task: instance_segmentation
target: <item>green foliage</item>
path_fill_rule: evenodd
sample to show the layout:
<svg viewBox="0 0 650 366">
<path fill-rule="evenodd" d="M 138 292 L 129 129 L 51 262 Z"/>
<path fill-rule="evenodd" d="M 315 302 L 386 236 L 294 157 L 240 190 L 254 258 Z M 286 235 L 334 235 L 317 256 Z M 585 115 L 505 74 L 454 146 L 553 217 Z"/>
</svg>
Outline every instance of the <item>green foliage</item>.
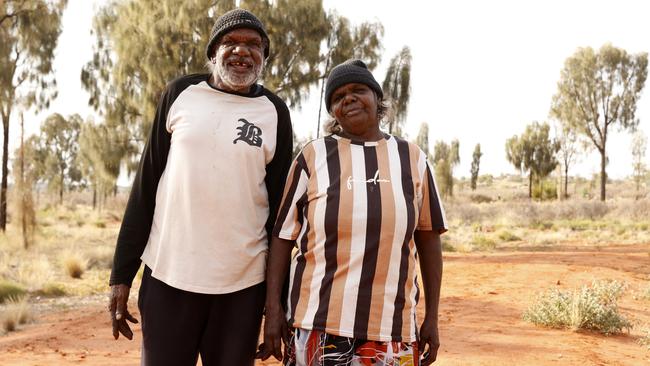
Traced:
<svg viewBox="0 0 650 366">
<path fill-rule="evenodd" d="M 384 97 L 391 101 L 393 115 L 389 122 L 389 133 L 401 136 L 402 132 L 402 125 L 406 117 L 409 99 L 410 99 L 410 82 L 412 58 L 409 46 L 404 46 L 398 54 L 392 58 L 389 64 L 385 78 L 382 85 L 382 89 L 384 93 Z"/>
<path fill-rule="evenodd" d="M 557 184 L 553 181 L 545 180 L 541 180 L 538 184 L 534 185 L 532 191 L 532 198 L 543 201 L 548 200 L 553 200 L 558 198 L 557 189 Z"/>
<path fill-rule="evenodd" d="M 436 182 L 442 195 L 446 197 L 453 196 L 453 187 L 454 183 L 453 176 L 453 168 L 460 163 L 459 150 L 459 141 L 454 139 L 450 145 L 442 141 L 437 141 L 434 148 L 434 157 Z"/>
<path fill-rule="evenodd" d="M 41 289 L 37 290 L 34 294 L 39 296 L 50 297 L 58 297 L 65 296 L 67 293 L 64 286 L 58 283 L 49 283 L 44 285 Z"/>
<path fill-rule="evenodd" d="M 520 241 L 521 239 L 520 237 L 506 230 L 503 230 L 498 233 L 498 238 L 503 241 L 507 242 L 516 241 Z"/>
<path fill-rule="evenodd" d="M 26 294 L 26 290 L 18 284 L 2 279 L 0 279 L 0 304 L 6 301 L 11 298 L 18 298 L 23 296 Z"/>
<path fill-rule="evenodd" d="M 48 187 L 53 191 L 59 193 L 59 203 L 63 204 L 63 194 L 66 189 L 71 189 L 81 181 L 81 172 L 79 168 L 77 158 L 79 147 L 79 137 L 82 121 L 80 116 L 75 114 L 66 118 L 57 113 L 51 115 L 45 120 L 41 126 L 41 143 L 45 153 L 45 160 L 44 178 L 48 183 Z"/>
<path fill-rule="evenodd" d="M 12 112 L 15 107 L 25 110 L 35 106 L 37 110 L 48 107 L 50 100 L 56 97 L 56 84 L 53 73 L 52 64 L 54 53 L 61 30 L 61 16 L 67 1 L 25 0 L 5 0 L 0 2 L 0 62 L 0 116 L 2 120 L 4 136 L 9 136 L 9 128 Z M 7 219 L 6 203 L 7 191 L 9 138 L 5 138 L 3 144 L 2 171 L 2 180 L 0 184 L 0 230 L 5 231 Z"/>
<path fill-rule="evenodd" d="M 427 156 L 428 159 L 430 154 L 429 145 L 429 128 L 428 123 L 424 122 L 422 122 L 417 136 L 415 141 L 414 141 Z"/>
<path fill-rule="evenodd" d="M 477 188 L 477 184 L 479 172 L 480 163 L 480 159 L 483 154 L 481 152 L 480 144 L 476 144 L 472 157 L 471 170 L 471 181 L 470 185 L 472 190 L 474 190 Z"/>
<path fill-rule="evenodd" d="M 485 235 L 479 234 L 477 234 L 472 237 L 472 241 L 471 242 L 477 249 L 485 251 L 490 251 L 495 249 L 497 245 L 496 241 L 489 237 Z"/>
<path fill-rule="evenodd" d="M 532 198 L 532 188 L 533 180 L 541 180 L 548 176 L 557 166 L 557 162 L 555 155 L 559 148 L 558 143 L 550 139 L 549 132 L 550 128 L 547 123 L 540 124 L 536 121 L 529 125 L 521 136 L 515 135 L 506 141 L 506 156 L 508 161 L 518 170 L 528 172 L 529 178 L 529 197 Z"/>
<path fill-rule="evenodd" d="M 557 92 L 553 98 L 551 114 L 586 138 L 601 154 L 600 198 L 603 202 L 606 197 L 606 168 L 607 160 L 606 147 L 609 128 L 615 124 L 622 129 L 634 129 L 640 121 L 636 118 L 637 103 L 644 87 L 648 71 L 648 61 L 647 52 L 634 55 L 628 54 L 625 50 L 615 47 L 610 44 L 604 44 L 597 53 L 591 47 L 580 48 L 566 60 L 561 74 Z"/>
<path fill-rule="evenodd" d="M 570 291 L 552 290 L 539 296 L 535 302 L 527 309 L 523 316 L 524 319 L 538 325 L 556 328 L 566 328 L 594 330 L 605 334 L 618 333 L 625 329 L 629 330 L 632 326 L 631 322 L 619 313 L 617 302 L 625 290 L 625 285 L 616 281 L 594 281 L 590 287 L 584 286 L 578 290 Z"/>
</svg>

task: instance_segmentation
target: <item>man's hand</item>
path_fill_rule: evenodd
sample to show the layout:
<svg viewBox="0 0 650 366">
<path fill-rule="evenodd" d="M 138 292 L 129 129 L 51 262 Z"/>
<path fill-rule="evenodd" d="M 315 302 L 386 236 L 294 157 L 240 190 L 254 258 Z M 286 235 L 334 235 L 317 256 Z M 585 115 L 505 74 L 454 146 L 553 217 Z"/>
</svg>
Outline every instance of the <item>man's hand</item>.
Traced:
<svg viewBox="0 0 650 366">
<path fill-rule="evenodd" d="M 111 285 L 111 293 L 109 299 L 109 311 L 111 316 L 113 335 L 116 340 L 118 339 L 120 333 L 125 337 L 130 340 L 134 337 L 129 325 L 128 326 L 127 320 L 133 323 L 138 323 L 138 320 L 129 313 L 127 307 L 127 302 L 129 297 L 130 287 L 123 284 Z"/>
<path fill-rule="evenodd" d="M 437 322 L 430 318 L 425 316 L 420 332 L 420 338 L 418 348 L 424 357 L 421 362 L 421 366 L 427 366 L 435 362 L 440 344 L 438 330 Z M 425 353 L 425 348 L 428 344 L 428 349 Z"/>
<path fill-rule="evenodd" d="M 259 349 L 255 357 L 264 360 L 268 359 L 272 354 L 278 361 L 282 361 L 283 357 L 281 343 L 285 342 L 285 348 L 289 341 L 289 337 L 288 326 L 283 312 L 281 306 L 278 306 L 273 309 L 267 307 L 266 311 L 264 327 L 264 342 L 259 347 Z"/>
</svg>

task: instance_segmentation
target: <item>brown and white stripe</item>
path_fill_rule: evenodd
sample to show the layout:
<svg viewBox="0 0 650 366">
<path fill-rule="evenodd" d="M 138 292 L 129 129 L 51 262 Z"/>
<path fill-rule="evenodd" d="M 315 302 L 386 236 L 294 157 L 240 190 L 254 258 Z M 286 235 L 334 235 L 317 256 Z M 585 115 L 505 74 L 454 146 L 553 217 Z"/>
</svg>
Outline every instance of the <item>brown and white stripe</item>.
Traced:
<svg viewBox="0 0 650 366">
<path fill-rule="evenodd" d="M 370 340 L 411 342 L 415 340 L 415 306 L 417 302 L 416 253 L 413 234 L 416 229 L 444 232 L 447 226 L 433 176 L 425 155 L 416 145 L 392 136 L 377 142 L 356 142 L 336 136 L 329 136 L 312 142 L 306 146 L 293 163 L 286 185 L 283 199 L 273 234 L 286 240 L 295 240 L 298 248 L 291 264 L 288 318 L 294 327 L 321 330 L 331 334 Z"/>
</svg>

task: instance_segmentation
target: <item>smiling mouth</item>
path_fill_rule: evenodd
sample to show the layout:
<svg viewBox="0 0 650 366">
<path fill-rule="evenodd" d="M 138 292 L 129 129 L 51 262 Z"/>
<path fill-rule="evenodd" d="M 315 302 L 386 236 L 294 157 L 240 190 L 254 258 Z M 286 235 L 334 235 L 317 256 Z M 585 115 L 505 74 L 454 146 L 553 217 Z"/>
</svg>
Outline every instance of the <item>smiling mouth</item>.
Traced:
<svg viewBox="0 0 650 366">
<path fill-rule="evenodd" d="M 245 71 L 247 71 L 252 68 L 252 64 L 242 61 L 230 61 L 232 62 L 228 62 L 228 65 L 236 70 Z"/>
<path fill-rule="evenodd" d="M 348 111 L 346 111 L 344 115 L 347 117 L 349 116 L 353 116 L 358 114 L 362 112 L 364 110 L 360 108 L 355 108 Z"/>
</svg>

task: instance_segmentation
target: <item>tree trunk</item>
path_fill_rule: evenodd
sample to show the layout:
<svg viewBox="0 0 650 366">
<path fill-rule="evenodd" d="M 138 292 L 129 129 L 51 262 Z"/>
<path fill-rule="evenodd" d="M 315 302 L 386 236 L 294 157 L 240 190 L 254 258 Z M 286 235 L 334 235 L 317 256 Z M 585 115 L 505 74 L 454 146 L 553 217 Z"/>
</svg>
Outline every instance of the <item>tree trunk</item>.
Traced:
<svg viewBox="0 0 650 366">
<path fill-rule="evenodd" d="M 93 185 L 93 197 L 92 199 L 93 209 L 94 211 L 97 207 L 97 185 L 95 182 Z"/>
<path fill-rule="evenodd" d="M 532 199 L 532 172 L 530 172 L 529 175 L 529 188 L 528 192 L 529 196 L 528 195 L 529 199 Z"/>
<path fill-rule="evenodd" d="M 60 181 L 59 198 L 59 205 L 62 205 L 63 201 L 64 180 L 64 174 L 62 170 L 60 177 Z"/>
<path fill-rule="evenodd" d="M 24 249 L 28 249 L 29 245 L 29 241 L 27 235 L 27 227 L 26 212 L 27 208 L 26 197 L 26 191 L 24 169 L 24 120 L 22 112 L 21 115 L 21 129 L 20 152 L 20 185 L 19 192 L 21 200 L 21 216 L 22 232 Z"/>
<path fill-rule="evenodd" d="M 9 133 L 9 129 L 10 111 L 5 115 L 4 113 L 2 117 L 3 129 L 3 145 L 2 168 L 2 178 L 0 186 L 0 229 L 3 233 L 6 231 L 7 217 L 7 185 L 8 163 L 8 155 Z"/>
<path fill-rule="evenodd" d="M 606 151 L 607 150 L 603 149 L 599 152 L 601 152 L 601 163 L 600 184 L 600 200 L 604 202 L 606 199 L 606 183 L 607 179 L 606 168 L 606 162 L 607 158 L 606 155 Z"/>
<path fill-rule="evenodd" d="M 564 198 L 565 200 L 568 199 L 568 164 L 565 163 L 565 173 L 564 192 Z"/>
</svg>

